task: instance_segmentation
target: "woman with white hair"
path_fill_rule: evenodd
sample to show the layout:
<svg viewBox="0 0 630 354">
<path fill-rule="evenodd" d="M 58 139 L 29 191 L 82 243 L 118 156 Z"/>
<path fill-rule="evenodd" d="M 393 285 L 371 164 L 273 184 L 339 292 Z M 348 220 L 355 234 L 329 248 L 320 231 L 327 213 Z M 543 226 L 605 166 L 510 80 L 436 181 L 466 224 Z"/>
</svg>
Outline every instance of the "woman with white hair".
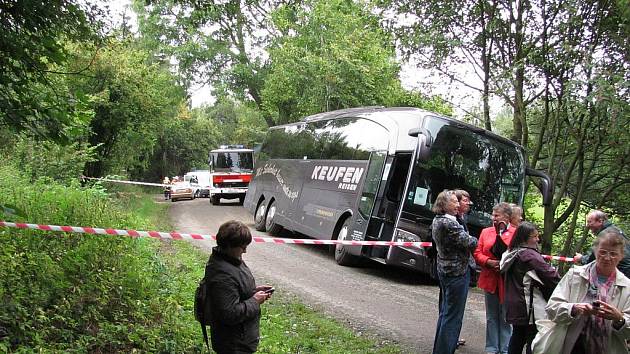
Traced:
<svg viewBox="0 0 630 354">
<path fill-rule="evenodd" d="M 559 354 L 622 353 L 628 353 L 626 342 L 630 337 L 630 280 L 616 268 L 624 254 L 625 239 L 618 231 L 610 229 L 600 234 L 595 251 L 597 257 L 595 261 L 583 266 L 572 267 L 561 280 L 552 295 L 545 310 L 550 320 L 561 326 L 567 326 L 561 348 L 545 348 Z"/>
</svg>

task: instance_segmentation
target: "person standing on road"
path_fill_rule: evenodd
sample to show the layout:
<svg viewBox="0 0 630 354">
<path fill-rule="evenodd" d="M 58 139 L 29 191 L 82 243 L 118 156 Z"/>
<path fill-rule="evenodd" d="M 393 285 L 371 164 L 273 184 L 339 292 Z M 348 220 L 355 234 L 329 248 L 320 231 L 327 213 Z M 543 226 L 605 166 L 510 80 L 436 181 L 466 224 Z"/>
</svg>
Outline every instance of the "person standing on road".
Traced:
<svg viewBox="0 0 630 354">
<path fill-rule="evenodd" d="M 626 277 L 630 278 L 630 238 L 623 233 L 623 231 L 613 224 L 608 218 L 607 214 L 599 210 L 593 210 L 587 214 L 586 221 L 586 226 L 596 237 L 595 243 L 587 253 L 583 255 L 577 252 L 574 258 L 575 263 L 584 265 L 596 260 L 596 254 L 593 250 L 597 247 L 596 243 L 599 238 L 598 236 L 607 230 L 616 230 L 626 241 L 625 250 L 625 254 L 618 264 L 619 269 Z"/>
<path fill-rule="evenodd" d="M 171 191 L 171 187 L 169 186 L 167 186 L 171 184 L 171 182 L 168 176 L 165 176 L 162 182 L 162 183 L 164 186 L 164 200 L 166 200 L 170 199 Z"/>
<path fill-rule="evenodd" d="M 459 204 L 458 212 L 456 217 L 458 222 L 462 225 L 464 229 L 467 233 L 469 232 L 467 224 L 468 220 L 468 214 L 473 204 L 470 198 L 470 194 L 466 191 L 462 189 L 455 189 L 454 192 L 458 200 Z M 471 286 L 475 286 L 477 280 L 477 276 L 478 270 L 474 258 L 471 253 L 469 260 L 469 265 L 471 269 L 471 275 L 470 273 L 471 281 Z M 466 340 L 462 338 L 459 338 L 457 344 L 457 348 L 466 344 Z M 440 292 L 440 297 L 439 302 L 441 307 L 442 296 L 442 292 Z"/>
<path fill-rule="evenodd" d="M 260 306 L 271 297 L 271 285 L 256 286 L 254 277 L 242 258 L 252 240 L 251 232 L 246 225 L 239 221 L 228 221 L 220 226 L 216 236 L 217 246 L 213 248 L 205 269 L 212 315 L 210 321 L 212 349 L 219 354 L 239 354 L 254 353 L 257 349 L 259 342 L 259 324 L 261 312 Z"/>
<path fill-rule="evenodd" d="M 520 225 L 523 220 L 523 210 L 521 207 L 516 204 L 511 203 L 510 205 L 512 209 L 512 214 L 510 222 L 515 229 Z"/>
<path fill-rule="evenodd" d="M 461 330 L 470 280 L 469 258 L 477 243 L 477 239 L 469 235 L 458 222 L 456 217 L 459 209 L 459 203 L 454 191 L 445 190 L 438 194 L 432 210 L 436 214 L 432 223 L 432 233 L 433 241 L 437 250 L 437 271 L 442 297 L 442 302 L 439 313 L 433 348 L 433 354 L 453 354 L 457 348 L 457 344 Z"/>
<path fill-rule="evenodd" d="M 493 226 L 481 230 L 480 238 L 474 253 L 474 257 L 478 265 L 482 268 L 478 283 L 479 288 L 484 290 L 486 314 L 486 345 L 485 349 L 487 353 L 495 353 L 506 354 L 512 330 L 510 325 L 505 321 L 504 290 L 504 284 L 499 271 L 499 262 L 502 254 L 496 254 L 499 247 L 495 247 L 495 243 L 502 241 L 506 249 L 512 239 L 514 228 L 510 223 L 513 208 L 507 203 L 503 202 L 498 204 L 493 208 L 492 217 Z"/>
<path fill-rule="evenodd" d="M 454 192 L 458 200 L 459 204 L 458 212 L 456 216 L 457 220 L 463 227 L 466 232 L 468 232 L 467 221 L 468 223 L 468 213 L 470 212 L 470 208 L 473 204 L 467 191 L 460 189 L 455 189 Z"/>
<path fill-rule="evenodd" d="M 584 266 L 573 267 L 565 274 L 551 296 L 546 309 L 549 319 L 559 325 L 568 325 L 564 337 L 561 348 L 541 348 L 541 350 L 551 350 L 559 354 L 628 353 L 626 342 L 630 337 L 630 280 L 617 269 L 618 263 L 623 257 L 626 240 L 617 229 L 608 228 L 599 235 L 595 248 L 596 260 Z M 537 340 L 533 341 L 535 348 Z"/>
<path fill-rule="evenodd" d="M 546 318 L 545 307 L 550 296 L 560 279 L 557 271 L 548 263 L 544 259 L 538 250 L 539 232 L 534 224 L 527 222 L 522 222 L 516 230 L 508 250 L 501 260 L 500 267 L 505 279 L 505 292 L 506 322 L 512 324 L 513 330 L 512 335 L 509 341 L 508 354 L 522 354 L 523 349 L 526 345 L 526 353 L 531 354 L 531 343 L 537 332 L 535 321 Z"/>
</svg>

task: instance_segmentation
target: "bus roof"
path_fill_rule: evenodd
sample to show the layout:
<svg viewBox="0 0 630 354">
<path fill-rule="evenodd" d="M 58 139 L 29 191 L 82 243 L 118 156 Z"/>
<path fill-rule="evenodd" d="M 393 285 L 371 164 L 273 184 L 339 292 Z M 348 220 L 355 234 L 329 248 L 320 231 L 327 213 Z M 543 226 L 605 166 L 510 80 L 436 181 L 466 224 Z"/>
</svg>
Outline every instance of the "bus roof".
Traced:
<svg viewBox="0 0 630 354">
<path fill-rule="evenodd" d="M 454 125 L 471 130 L 479 134 L 484 135 L 509 145 L 515 146 L 522 149 L 521 145 L 511 140 L 479 127 L 473 125 L 435 112 L 413 107 L 395 107 L 373 106 L 367 106 L 365 107 L 348 108 L 333 111 L 320 113 L 308 116 L 297 122 L 274 126 L 273 128 L 277 128 L 297 125 L 324 120 L 348 117 L 358 117 L 371 118 L 378 122 L 380 116 L 385 115 L 394 120 L 397 120 L 396 113 L 414 113 L 419 114 L 419 118 L 426 116 L 434 116 L 445 120 Z"/>
</svg>

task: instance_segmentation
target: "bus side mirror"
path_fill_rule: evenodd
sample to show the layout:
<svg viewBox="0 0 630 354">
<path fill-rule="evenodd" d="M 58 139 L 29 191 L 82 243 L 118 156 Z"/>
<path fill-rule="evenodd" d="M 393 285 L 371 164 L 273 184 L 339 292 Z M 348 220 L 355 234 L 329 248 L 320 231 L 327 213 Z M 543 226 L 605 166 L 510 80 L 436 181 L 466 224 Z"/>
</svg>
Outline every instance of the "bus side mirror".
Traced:
<svg viewBox="0 0 630 354">
<path fill-rule="evenodd" d="M 527 167 L 526 170 L 526 174 L 529 176 L 533 176 L 541 178 L 541 183 L 540 187 L 543 199 L 541 203 L 545 206 L 551 205 L 554 191 L 553 193 L 554 186 L 551 177 L 544 172 Z"/>
<path fill-rule="evenodd" d="M 432 138 L 430 132 L 425 128 L 413 128 L 408 131 L 408 135 L 413 137 L 417 137 L 418 141 L 417 154 L 417 159 L 420 161 L 428 161 L 430 154 L 430 149 L 432 142 Z"/>
</svg>

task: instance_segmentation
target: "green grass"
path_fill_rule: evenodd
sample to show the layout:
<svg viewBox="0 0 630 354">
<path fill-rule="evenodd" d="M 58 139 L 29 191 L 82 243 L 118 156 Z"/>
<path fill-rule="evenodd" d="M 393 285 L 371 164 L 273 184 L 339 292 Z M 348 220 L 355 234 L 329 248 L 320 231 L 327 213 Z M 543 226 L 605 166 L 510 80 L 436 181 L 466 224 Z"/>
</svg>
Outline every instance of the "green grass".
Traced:
<svg viewBox="0 0 630 354">
<path fill-rule="evenodd" d="M 203 274 L 204 266 L 208 256 L 185 241 L 163 241 L 145 238 L 135 239 L 118 236 L 79 234 L 0 228 L 0 352 L 29 353 L 33 352 L 48 353 L 66 352 L 87 353 L 139 352 L 162 353 L 205 353 L 200 327 L 193 317 L 194 291 Z M 100 187 L 63 186 L 46 178 L 33 182 L 13 167 L 0 166 L 0 205 L 14 209 L 17 213 L 0 215 L 0 219 L 45 224 L 103 227 L 144 230 L 166 230 L 171 228 L 165 215 L 169 204 L 153 202 L 154 192 L 150 196 L 134 186 Z M 315 312 L 291 298 L 277 294 L 262 309 L 260 353 L 399 353 L 399 349 L 392 345 L 385 346 L 356 335 L 333 320 Z"/>
</svg>

